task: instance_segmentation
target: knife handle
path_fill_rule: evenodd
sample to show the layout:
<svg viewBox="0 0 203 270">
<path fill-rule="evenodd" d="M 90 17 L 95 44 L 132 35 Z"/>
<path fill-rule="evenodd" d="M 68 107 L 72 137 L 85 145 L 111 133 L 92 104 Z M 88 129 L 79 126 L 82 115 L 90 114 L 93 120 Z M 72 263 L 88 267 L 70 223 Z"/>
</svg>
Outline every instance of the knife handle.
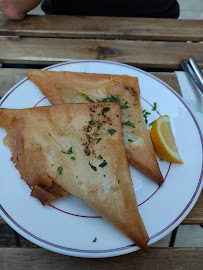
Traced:
<svg viewBox="0 0 203 270">
<path fill-rule="evenodd" d="M 200 81 L 203 87 L 203 76 L 202 72 L 200 68 L 196 62 L 193 58 L 189 58 L 189 62 L 191 66 L 196 74 L 196 75 Z"/>
</svg>

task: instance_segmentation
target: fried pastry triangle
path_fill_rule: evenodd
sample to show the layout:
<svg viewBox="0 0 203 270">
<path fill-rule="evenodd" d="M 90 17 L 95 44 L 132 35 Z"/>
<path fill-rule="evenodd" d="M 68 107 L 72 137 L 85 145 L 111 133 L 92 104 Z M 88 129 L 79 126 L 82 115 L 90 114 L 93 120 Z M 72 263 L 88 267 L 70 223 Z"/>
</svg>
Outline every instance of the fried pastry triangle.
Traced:
<svg viewBox="0 0 203 270">
<path fill-rule="evenodd" d="M 122 110 L 121 117 L 123 125 L 124 140 L 129 162 L 139 170 L 152 179 L 154 179 L 160 186 L 164 181 L 157 162 L 149 131 L 146 125 L 142 114 L 142 110 L 140 100 L 140 94 L 138 82 L 138 78 L 129 76 L 98 74 L 71 72 L 64 71 L 64 72 L 45 71 L 37 70 L 31 70 L 27 73 L 29 80 L 36 84 L 43 94 L 47 97 L 51 104 L 74 103 L 94 102 L 95 101 L 119 102 Z"/>
<path fill-rule="evenodd" d="M 12 153 L 12 158 L 11 158 L 23 179 L 31 186 L 40 185 L 51 187 L 53 181 L 66 191 L 81 198 L 88 204 L 105 218 L 133 240 L 137 245 L 147 251 L 149 246 L 147 246 L 148 236 L 142 220 L 139 214 L 135 195 L 129 169 L 125 147 L 124 147 L 119 105 L 114 103 L 91 103 L 87 104 L 66 104 L 17 110 L 18 109 L 0 109 L 0 126 L 4 127 L 7 133 L 3 143 L 8 146 Z"/>
</svg>

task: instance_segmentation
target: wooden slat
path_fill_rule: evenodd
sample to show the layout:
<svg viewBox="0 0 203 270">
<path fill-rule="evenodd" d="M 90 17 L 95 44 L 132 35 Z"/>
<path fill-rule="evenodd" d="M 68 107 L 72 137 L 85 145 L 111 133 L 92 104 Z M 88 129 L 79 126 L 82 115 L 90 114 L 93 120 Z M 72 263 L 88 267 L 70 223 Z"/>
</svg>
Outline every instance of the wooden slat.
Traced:
<svg viewBox="0 0 203 270">
<path fill-rule="evenodd" d="M 184 220 L 181 224 L 196 224 L 203 225 L 203 191 L 202 191 L 199 198 L 194 207 L 189 214 Z"/>
<path fill-rule="evenodd" d="M 0 248 L 0 260 L 1 270 L 21 270 L 34 269 L 65 270 L 69 269 L 74 270 L 84 269 L 93 270 L 115 269 L 124 270 L 144 269 L 151 270 L 173 269 L 184 270 L 188 269 L 197 270 L 202 269 L 203 259 L 202 252 L 203 254 L 203 248 L 151 248 L 149 255 L 142 251 L 138 251 L 127 255 L 111 258 L 97 259 L 77 258 L 58 254 L 39 248 Z"/>
<path fill-rule="evenodd" d="M 178 68 L 180 60 L 186 60 L 190 57 L 195 58 L 202 69 L 203 67 L 203 44 L 199 43 L 171 42 L 134 41 L 114 40 L 89 40 L 46 38 L 20 38 L 0 37 L 0 63 L 14 63 L 45 64 L 49 65 L 55 63 L 72 60 L 85 59 L 93 59 L 108 60 L 130 64 L 141 67 L 162 68 Z"/>
<path fill-rule="evenodd" d="M 5 222 L 0 215 L 0 224 L 5 224 Z"/>
<path fill-rule="evenodd" d="M 175 73 L 161 72 L 151 72 L 151 74 L 157 77 L 166 83 L 174 89 L 177 93 L 181 95 L 181 91 L 179 85 L 176 74 Z"/>
<path fill-rule="evenodd" d="M 22 69 L 12 68 L 14 69 L 1 68 L 0 71 L 0 98 L 10 89 L 21 80 L 26 77 L 27 69 Z"/>
<path fill-rule="evenodd" d="M 70 16 L 29 16 L 21 21 L 13 21 L 7 20 L 2 14 L 0 17 L 0 34 L 3 35 L 37 36 L 48 37 L 57 37 L 80 38 L 104 38 L 113 39 L 117 38 L 122 39 L 133 39 L 156 40 L 197 41 L 203 40 L 203 21 L 197 20 L 187 20 L 165 19 L 139 18 L 94 17 Z"/>
<path fill-rule="evenodd" d="M 0 98 L 10 89 L 21 80 L 26 77 L 27 69 L 7 68 L 4 68 L 0 69 Z M 178 82 L 175 74 L 174 73 L 162 72 L 154 72 L 150 74 L 152 74 L 165 82 L 180 94 L 180 90 Z"/>
</svg>

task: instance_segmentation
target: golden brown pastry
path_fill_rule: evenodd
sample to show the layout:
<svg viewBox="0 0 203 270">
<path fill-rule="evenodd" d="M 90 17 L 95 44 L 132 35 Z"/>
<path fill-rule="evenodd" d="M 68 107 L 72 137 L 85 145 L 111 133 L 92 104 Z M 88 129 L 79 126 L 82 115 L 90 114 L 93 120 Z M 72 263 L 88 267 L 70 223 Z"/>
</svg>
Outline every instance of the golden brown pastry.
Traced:
<svg viewBox="0 0 203 270">
<path fill-rule="evenodd" d="M 0 124 L 8 132 L 3 142 L 12 151 L 12 159 L 22 178 L 30 185 L 35 187 L 35 193 L 40 194 L 40 186 L 51 187 L 54 182 L 66 191 L 81 198 L 94 209 L 134 241 L 139 246 L 147 251 L 149 246 L 147 246 L 148 236 L 142 220 L 139 214 L 135 195 L 128 165 L 126 151 L 124 146 L 120 112 L 120 106 L 115 103 L 91 103 L 86 104 L 66 104 L 17 110 L 18 109 L 0 109 Z"/>
<path fill-rule="evenodd" d="M 63 71 L 65 72 L 30 70 L 27 75 L 30 80 L 37 85 L 43 94 L 47 97 L 51 104 L 74 103 L 93 102 L 98 101 L 109 102 L 119 102 L 122 111 L 121 116 L 123 126 L 124 140 L 129 162 L 139 170 L 154 180 L 160 185 L 161 185 L 164 181 L 157 162 L 149 131 L 146 125 L 142 114 L 142 110 L 140 100 L 140 94 L 138 82 L 138 78 L 134 77 L 117 75 L 95 74 Z"/>
</svg>

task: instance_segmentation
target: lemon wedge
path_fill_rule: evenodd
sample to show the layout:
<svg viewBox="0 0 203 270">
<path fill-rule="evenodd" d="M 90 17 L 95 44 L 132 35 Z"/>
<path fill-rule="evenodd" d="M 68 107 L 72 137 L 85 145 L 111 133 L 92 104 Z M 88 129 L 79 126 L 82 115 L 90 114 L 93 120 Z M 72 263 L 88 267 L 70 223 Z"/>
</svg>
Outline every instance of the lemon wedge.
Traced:
<svg viewBox="0 0 203 270">
<path fill-rule="evenodd" d="M 156 153 L 158 157 L 166 161 L 174 163 L 178 163 L 183 164 L 183 162 L 179 154 L 178 149 L 176 145 L 174 135 L 173 135 L 169 116 L 165 115 L 160 117 L 155 121 L 153 125 L 150 133 L 154 148 Z"/>
</svg>

